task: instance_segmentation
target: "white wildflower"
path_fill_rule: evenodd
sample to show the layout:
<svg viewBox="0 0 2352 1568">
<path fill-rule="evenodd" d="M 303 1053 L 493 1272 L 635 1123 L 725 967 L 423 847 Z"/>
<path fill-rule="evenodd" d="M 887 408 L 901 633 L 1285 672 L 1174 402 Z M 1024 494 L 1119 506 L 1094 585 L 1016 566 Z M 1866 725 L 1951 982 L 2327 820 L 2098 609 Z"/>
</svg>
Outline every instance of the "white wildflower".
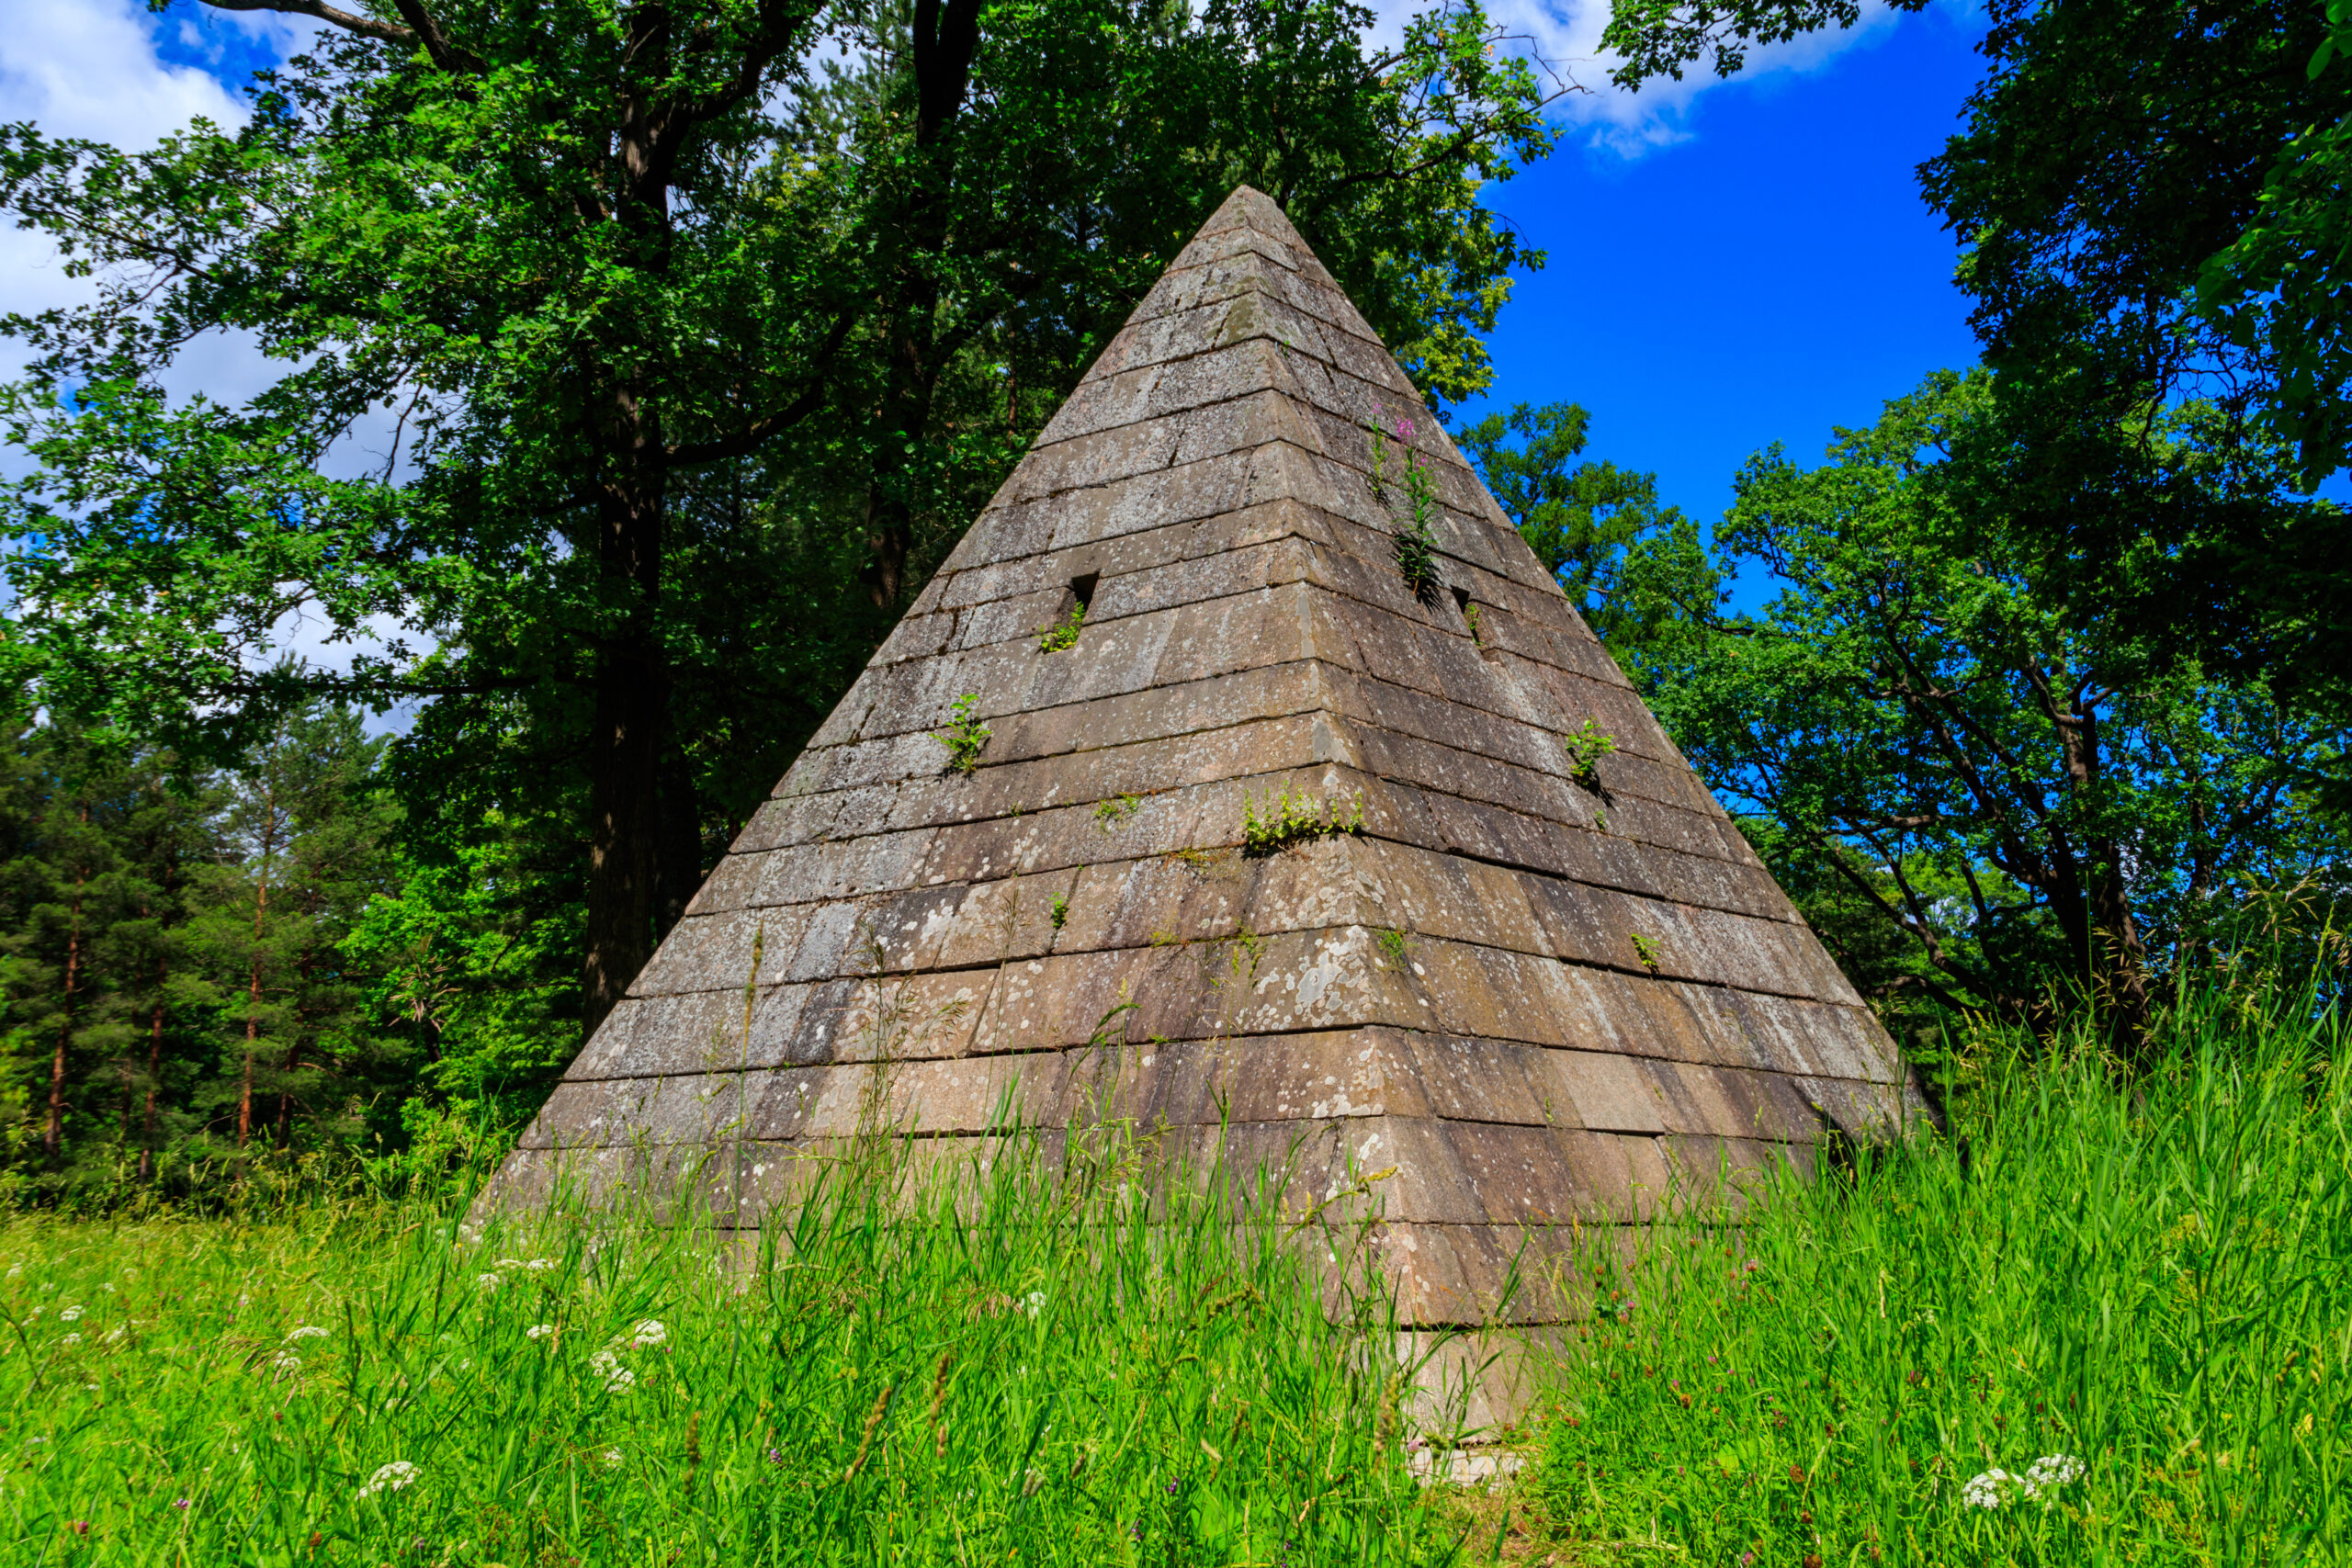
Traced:
<svg viewBox="0 0 2352 1568">
<path fill-rule="evenodd" d="M 1996 1468 L 1973 1477 L 1962 1488 L 1962 1499 L 1963 1506 L 1996 1511 L 2001 1507 L 2007 1499 L 2007 1489 L 2016 1480 L 2004 1471 Z"/>
<path fill-rule="evenodd" d="M 65 1306 L 59 1312 L 61 1321 L 71 1323 L 78 1320 L 84 1314 L 84 1309 L 78 1304 Z"/>
<path fill-rule="evenodd" d="M 503 1277 L 494 1272 L 485 1272 L 478 1275 L 476 1280 L 478 1287 L 486 1290 L 495 1290 L 503 1283 Z"/>
<path fill-rule="evenodd" d="M 300 1372 L 302 1363 L 299 1357 L 288 1351 L 278 1350 L 273 1356 L 269 1364 L 273 1370 L 281 1376 L 290 1376 Z"/>
<path fill-rule="evenodd" d="M 526 1331 L 527 1338 L 537 1340 L 556 1334 L 556 1325 L 549 1324 L 539 1324 L 529 1326 Z"/>
<path fill-rule="evenodd" d="M 617 1449 L 606 1450 L 604 1455 L 604 1461 L 607 1468 L 618 1468 L 623 1462 L 622 1452 Z"/>
<path fill-rule="evenodd" d="M 632 1371 L 621 1365 L 618 1354 L 614 1349 L 606 1348 L 595 1352 L 590 1357 L 589 1365 L 592 1375 L 601 1379 L 608 1392 L 622 1392 L 632 1386 L 636 1381 Z"/>
<path fill-rule="evenodd" d="M 249 1305 L 251 1298 L 247 1295 L 242 1293 L 236 1300 L 235 1305 L 238 1309 L 242 1309 Z"/>
<path fill-rule="evenodd" d="M 119 1342 L 125 1337 L 127 1332 L 124 1327 L 119 1325 L 109 1330 L 103 1337 L 102 1343 L 111 1344 Z"/>
<path fill-rule="evenodd" d="M 107 1293 L 117 1293 L 117 1286 L 111 1281 L 101 1282 L 100 1290 Z"/>
<path fill-rule="evenodd" d="M 2063 1454 L 2041 1457 L 2030 1468 L 2022 1482 L 2023 1492 L 2029 1499 L 2047 1503 L 2051 1500 L 2046 1495 L 2073 1483 L 2083 1475 L 2085 1467 L 2079 1458 Z"/>
<path fill-rule="evenodd" d="M 300 1325 L 289 1331 L 285 1337 L 287 1343 L 310 1338 L 329 1337 L 330 1331 L 322 1326 L 311 1325 Z"/>
<path fill-rule="evenodd" d="M 501 1258 L 496 1260 L 493 1267 L 500 1269 L 520 1269 L 525 1266 L 521 1260 L 511 1258 Z"/>
<path fill-rule="evenodd" d="M 659 1346 L 666 1342 L 668 1336 L 665 1326 L 657 1320 L 649 1319 L 639 1322 L 630 1332 L 628 1337 L 631 1348 L 641 1348 Z"/>
<path fill-rule="evenodd" d="M 359 1489 L 357 1495 L 363 1500 L 382 1492 L 401 1490 L 414 1483 L 421 1474 L 419 1468 L 408 1461 L 396 1460 L 379 1468 L 367 1483 Z"/>
<path fill-rule="evenodd" d="M 82 1340 L 82 1336 L 79 1332 L 69 1333 L 62 1337 L 61 1343 L 65 1346 L 78 1345 Z"/>
<path fill-rule="evenodd" d="M 544 1272 L 552 1269 L 555 1266 L 552 1260 L 545 1258 L 534 1258 L 521 1265 L 528 1272 Z"/>
<path fill-rule="evenodd" d="M 1022 1304 L 1022 1309 L 1032 1318 L 1040 1316 L 1048 1300 L 1045 1292 L 1034 1291 L 1027 1295 Z"/>
</svg>

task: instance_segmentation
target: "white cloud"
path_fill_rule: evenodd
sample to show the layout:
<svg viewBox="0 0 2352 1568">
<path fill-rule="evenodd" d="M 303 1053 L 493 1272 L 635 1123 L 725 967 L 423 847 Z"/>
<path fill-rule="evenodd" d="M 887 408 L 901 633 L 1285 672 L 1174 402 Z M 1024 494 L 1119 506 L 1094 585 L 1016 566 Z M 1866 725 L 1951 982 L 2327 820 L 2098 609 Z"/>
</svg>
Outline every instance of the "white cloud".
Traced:
<svg viewBox="0 0 2352 1568">
<path fill-rule="evenodd" d="M 1628 158 L 1688 139 L 1689 110 L 1702 93 L 1729 85 L 1705 66 L 1687 72 L 1683 80 L 1659 79 L 1634 93 L 1613 85 L 1609 77 L 1620 61 L 1600 47 L 1611 14 L 1610 0 L 1487 0 L 1487 15 L 1501 29 L 1524 40 L 1523 48 L 1561 81 L 1579 88 L 1560 99 L 1551 111 L 1579 141 Z M 1749 51 L 1744 68 L 1728 84 L 1750 84 L 1816 71 L 1841 53 L 1875 37 L 1896 20 L 1883 0 L 1863 0 L 1860 21 L 1851 28 L 1831 28 Z M 1411 0 L 1385 0 L 1374 32 L 1388 42 L 1398 39 L 1403 19 L 1424 6 Z"/>
<path fill-rule="evenodd" d="M 246 115 L 240 100 L 212 74 L 194 67 L 168 65 L 158 58 L 151 37 L 152 20 L 133 0 L 72 0 L 69 4 L 12 6 L 6 28 L 0 31 L 0 96 L 7 99 L 12 118 L 32 120 L 51 136 L 88 138 L 128 148 L 146 148 L 197 117 L 225 125 L 243 124 Z"/>
</svg>

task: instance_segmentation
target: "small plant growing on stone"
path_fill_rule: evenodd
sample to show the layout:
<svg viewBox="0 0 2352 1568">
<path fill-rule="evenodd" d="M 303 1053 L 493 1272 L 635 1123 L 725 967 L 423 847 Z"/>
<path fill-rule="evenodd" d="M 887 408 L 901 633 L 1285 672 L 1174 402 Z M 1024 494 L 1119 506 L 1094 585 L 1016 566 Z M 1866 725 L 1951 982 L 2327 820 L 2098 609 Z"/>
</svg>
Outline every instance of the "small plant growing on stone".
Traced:
<svg viewBox="0 0 2352 1568">
<path fill-rule="evenodd" d="M 1075 646 L 1079 639 L 1087 608 L 1083 603 L 1073 603 L 1063 620 L 1038 628 L 1040 653 L 1049 654 L 1068 649 Z"/>
<path fill-rule="evenodd" d="M 1408 966 L 1409 956 L 1407 940 L 1401 929 L 1382 929 L 1375 935 L 1375 942 L 1386 966 L 1400 973 Z"/>
<path fill-rule="evenodd" d="M 1483 647 L 1480 621 L 1480 607 L 1474 602 L 1464 604 L 1462 608 L 1465 624 L 1475 645 Z"/>
<path fill-rule="evenodd" d="M 1064 928 L 1069 909 L 1069 898 L 1065 895 L 1057 893 L 1052 897 L 1049 906 L 1049 919 L 1052 928 L 1058 932 Z"/>
<path fill-rule="evenodd" d="M 1640 933 L 1633 933 L 1631 939 L 1641 962 L 1646 970 L 1653 975 L 1659 973 L 1659 962 L 1660 945 L 1657 940 Z"/>
<path fill-rule="evenodd" d="M 932 732 L 933 738 L 942 740 L 948 748 L 947 771 L 967 775 L 976 771 L 986 744 L 993 732 L 982 726 L 972 713 L 978 701 L 978 693 L 965 694 L 952 706 L 948 729 Z"/>
<path fill-rule="evenodd" d="M 1562 740 L 1570 762 L 1572 778 L 1587 788 L 1598 788 L 1597 765 L 1600 759 L 1615 751 L 1619 747 L 1612 736 L 1600 728 L 1597 720 L 1589 717 L 1578 729 L 1563 735 Z"/>
<path fill-rule="evenodd" d="M 1272 797 L 1262 817 L 1252 796 L 1245 794 L 1244 852 L 1252 856 L 1270 855 L 1295 844 L 1325 836 L 1362 832 L 1364 808 L 1361 792 L 1351 797 L 1335 795 L 1319 800 L 1309 792 L 1294 795 L 1287 783 Z"/>
<path fill-rule="evenodd" d="M 1125 823 L 1140 807 L 1140 797 L 1133 795 L 1122 795 L 1101 801 L 1093 812 L 1095 819 L 1106 831 Z"/>
<path fill-rule="evenodd" d="M 1403 482 L 1407 502 L 1407 514 L 1396 525 L 1393 541 L 1394 558 L 1400 575 L 1416 599 L 1425 604 L 1433 601 L 1440 587 L 1433 525 L 1442 511 L 1432 473 L 1421 464 L 1411 441 L 1415 427 L 1410 419 L 1397 418 L 1390 428 L 1404 447 Z M 1372 491 L 1385 509 L 1388 503 L 1387 450 L 1391 431 L 1375 422 L 1368 425 Z M 1383 419 L 1386 412 L 1375 406 Z"/>
</svg>

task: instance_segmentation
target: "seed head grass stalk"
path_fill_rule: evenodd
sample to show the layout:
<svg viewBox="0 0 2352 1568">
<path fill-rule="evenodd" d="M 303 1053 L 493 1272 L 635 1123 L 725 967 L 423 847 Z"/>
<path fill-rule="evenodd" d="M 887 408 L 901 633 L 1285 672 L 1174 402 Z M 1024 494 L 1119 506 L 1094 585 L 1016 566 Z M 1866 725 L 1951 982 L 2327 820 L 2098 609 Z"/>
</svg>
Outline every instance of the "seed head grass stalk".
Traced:
<svg viewBox="0 0 2352 1568">
<path fill-rule="evenodd" d="M 2053 1047 L 2015 1041 L 1977 1053 L 1984 1077 L 1943 1136 L 1926 1133 L 1808 1180 L 1781 1171 L 1728 1201 L 1689 1201 L 1632 1258 L 1595 1239 L 1578 1250 L 1575 1287 L 1606 1311 L 1566 1337 L 1544 1416 L 1531 1498 L 1568 1548 L 1560 1560 L 1758 1563 L 2274 1563 L 2346 1561 L 2352 1549 L 2352 1069 L 2339 1017 L 2312 992 L 2185 992 L 2165 1021 L 2171 1065 L 2143 1079 L 2120 1078 L 2086 1025 Z"/>
<path fill-rule="evenodd" d="M 273 1221 L 75 1223 L 18 1217 L 0 1228 L 0 1304 L 10 1322 L 0 1372 L 0 1535 L 8 1562 L 98 1564 L 1114 1562 L 1408 1563 L 1450 1561 L 1459 1543 L 1377 1428 L 1380 1389 L 1401 1374 L 1392 1306 L 1375 1288 L 1334 1314 L 1326 1254 L 1347 1238 L 1302 1232 L 1280 1213 L 1275 1181 L 1097 1161 L 1075 1173 L 1044 1157 L 1055 1140 L 1023 1133 L 959 1162 L 903 1140 L 864 1147 L 847 1167 L 804 1162 L 798 1211 L 749 1240 L 653 1213 L 559 1197 L 543 1215 L 497 1220 L 471 1237 L 457 1214 L 369 1204 L 301 1207 Z M 734 1162 L 707 1161 L 704 1191 Z"/>
</svg>

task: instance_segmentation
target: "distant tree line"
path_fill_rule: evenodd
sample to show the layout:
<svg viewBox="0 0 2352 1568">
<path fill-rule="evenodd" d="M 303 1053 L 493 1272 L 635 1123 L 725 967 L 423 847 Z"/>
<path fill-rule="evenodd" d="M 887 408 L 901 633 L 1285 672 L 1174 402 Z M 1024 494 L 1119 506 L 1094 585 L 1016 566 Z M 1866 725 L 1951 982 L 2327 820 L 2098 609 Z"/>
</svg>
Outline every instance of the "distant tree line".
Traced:
<svg viewBox="0 0 2352 1568">
<path fill-rule="evenodd" d="M 425 1158 L 528 1112 L 568 1053 L 576 910 L 557 909 L 550 932 L 534 929 L 523 867 L 488 839 L 454 875 L 436 875 L 401 850 L 401 816 L 379 739 L 349 710 L 313 705 L 286 713 L 242 753 L 202 765 L 118 734 L 17 714 L 0 748 L 0 1125 L 7 1140 L 0 1196 L 101 1203 L 141 1190 L 185 1197 L 220 1190 L 257 1167 L 321 1157 L 345 1177 L 368 1158 L 398 1162 L 424 1142 Z"/>
</svg>

